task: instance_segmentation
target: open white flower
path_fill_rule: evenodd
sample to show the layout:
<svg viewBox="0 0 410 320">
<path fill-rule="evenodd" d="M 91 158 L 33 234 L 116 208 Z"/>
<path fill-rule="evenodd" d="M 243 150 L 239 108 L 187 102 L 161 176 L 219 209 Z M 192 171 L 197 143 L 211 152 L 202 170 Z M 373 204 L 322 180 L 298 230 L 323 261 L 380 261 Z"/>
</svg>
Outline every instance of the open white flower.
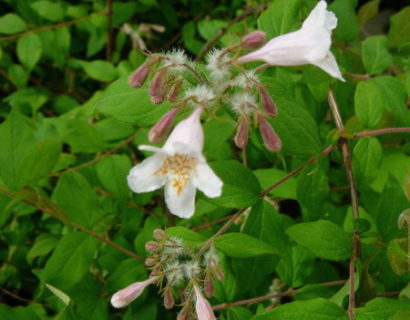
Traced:
<svg viewBox="0 0 410 320">
<path fill-rule="evenodd" d="M 180 122 L 173 130 L 162 148 L 142 145 L 139 149 L 155 152 L 155 154 L 132 168 L 127 178 L 130 187 L 135 193 L 149 192 L 160 188 L 165 185 L 165 201 L 171 213 L 182 218 L 189 218 L 194 214 L 196 188 L 202 191 L 207 197 L 211 198 L 220 197 L 223 183 L 215 174 L 208 165 L 202 153 L 204 138 L 203 130 L 200 121 L 200 116 L 203 108 L 197 108 L 188 118 Z"/>
<path fill-rule="evenodd" d="M 337 19 L 334 13 L 326 10 L 327 4 L 325 1 L 321 0 L 311 12 L 299 30 L 276 37 L 272 39 L 261 48 L 244 56 L 240 57 L 237 61 L 241 63 L 252 61 L 263 61 L 271 65 L 290 66 L 312 64 L 317 66 L 332 76 L 342 81 L 345 81 L 341 74 L 334 56 L 330 51 L 331 41 L 331 32 L 337 25 Z"/>
</svg>

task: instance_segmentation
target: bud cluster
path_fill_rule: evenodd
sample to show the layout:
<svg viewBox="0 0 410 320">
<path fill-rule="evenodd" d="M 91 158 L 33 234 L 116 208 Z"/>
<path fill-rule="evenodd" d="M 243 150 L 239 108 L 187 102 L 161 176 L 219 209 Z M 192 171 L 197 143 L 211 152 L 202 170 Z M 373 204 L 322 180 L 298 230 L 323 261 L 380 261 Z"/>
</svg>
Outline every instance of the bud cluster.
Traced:
<svg viewBox="0 0 410 320">
<path fill-rule="evenodd" d="M 276 116 L 278 112 L 277 107 L 263 84 L 259 81 L 256 70 L 247 70 L 236 63 L 237 58 L 244 51 L 258 48 L 265 43 L 265 32 L 255 31 L 241 38 L 239 43 L 220 49 L 214 49 L 206 56 L 206 64 L 204 69 L 190 61 L 183 51 L 176 50 L 163 54 L 154 54 L 129 77 L 129 85 L 135 88 L 140 88 L 149 78 L 148 92 L 154 105 L 168 101 L 176 104 L 152 127 L 149 133 L 149 140 L 154 143 L 160 142 L 166 138 L 170 131 L 177 115 L 185 107 L 200 108 L 215 114 L 221 105 L 232 110 L 231 115 L 236 114 L 237 130 L 234 139 L 236 146 L 242 149 L 246 147 L 250 131 L 250 125 L 254 123 L 259 130 L 266 148 L 271 151 L 276 152 L 281 149 L 281 140 L 267 120 Z"/>
</svg>

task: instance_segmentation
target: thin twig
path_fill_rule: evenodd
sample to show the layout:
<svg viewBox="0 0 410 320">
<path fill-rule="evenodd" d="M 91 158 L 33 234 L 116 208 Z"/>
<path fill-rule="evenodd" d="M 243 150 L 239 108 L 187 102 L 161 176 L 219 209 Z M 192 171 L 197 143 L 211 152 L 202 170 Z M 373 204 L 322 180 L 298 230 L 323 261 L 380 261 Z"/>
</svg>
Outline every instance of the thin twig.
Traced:
<svg viewBox="0 0 410 320">
<path fill-rule="evenodd" d="M 77 171 L 84 168 L 94 164 L 101 160 L 103 158 L 118 151 L 120 149 L 125 146 L 131 142 L 135 139 L 135 134 L 133 134 L 125 140 L 116 146 L 109 150 L 101 154 L 97 155 L 94 159 L 87 162 L 81 164 L 77 166 L 71 167 L 65 170 L 61 171 L 53 172 L 49 173 L 48 177 L 54 176 L 58 176 L 66 172 L 70 172 Z"/>
<path fill-rule="evenodd" d="M 263 197 L 262 198 L 275 188 L 277 187 L 289 179 L 294 176 L 299 172 L 304 169 L 307 165 L 315 163 L 323 156 L 327 155 L 334 149 L 334 145 L 330 145 L 324 149 L 320 154 L 319 156 L 315 156 L 311 158 L 300 166 L 295 169 L 288 174 L 284 177 L 276 182 L 272 185 L 263 191 L 261 192 L 260 197 Z"/>
<path fill-rule="evenodd" d="M 297 289 L 290 289 L 284 292 L 266 295 L 254 298 L 247 299 L 234 302 L 223 303 L 212 307 L 213 310 L 225 309 L 230 307 L 251 304 L 284 296 L 291 296 L 297 293 Z M 346 280 L 338 280 L 336 281 L 327 282 L 319 284 L 321 286 L 327 287 L 328 286 L 333 286 L 345 284 Z"/>
<path fill-rule="evenodd" d="M 372 131 L 363 132 L 354 134 L 353 136 L 354 138 L 358 138 L 374 136 L 385 134 L 394 133 L 410 133 L 410 127 L 398 127 L 396 128 L 385 128 Z"/>
<path fill-rule="evenodd" d="M 1 291 L 7 295 L 8 295 L 14 298 L 15 299 L 25 303 L 32 303 L 33 301 L 19 296 L 16 294 L 6 289 L 2 288 L 0 288 Z"/>
<path fill-rule="evenodd" d="M 350 320 L 355 320 L 355 315 L 356 300 L 355 297 L 355 265 L 356 261 L 359 257 L 360 248 L 359 235 L 358 231 L 354 228 L 352 238 L 353 249 L 351 258 L 349 264 L 349 301 L 348 314 Z M 343 158 L 350 189 L 353 219 L 359 218 L 359 206 L 356 186 L 352 170 L 351 157 L 349 149 L 348 140 L 342 136 L 340 139 L 340 145 L 342 150 Z M 330 107 L 337 127 L 340 132 L 344 132 L 344 125 L 333 93 L 330 89 L 328 97 Z"/>
<path fill-rule="evenodd" d="M 208 52 L 215 44 L 227 31 L 230 27 L 239 22 L 254 14 L 264 10 L 268 7 L 268 3 L 264 3 L 259 6 L 250 8 L 248 8 L 240 15 L 236 17 L 230 21 L 225 26 L 221 28 L 219 32 L 206 43 L 202 48 L 195 59 L 195 61 L 200 61 L 206 52 Z"/>
<path fill-rule="evenodd" d="M 110 246 L 119 251 L 131 257 L 141 261 L 145 261 L 144 258 L 136 254 L 121 246 L 107 238 L 95 232 L 76 223 L 63 218 L 57 213 L 48 207 L 44 207 L 30 200 L 26 199 L 22 199 L 23 202 L 44 213 L 48 214 L 64 223 L 68 224 L 76 229 L 84 232 L 94 237 Z M 0 189 L 0 193 L 8 196 L 12 198 L 16 198 L 16 194 L 14 194 L 5 190 Z"/>
<path fill-rule="evenodd" d="M 208 228 L 215 225 L 219 224 L 225 221 L 230 219 L 233 215 L 229 215 L 224 217 L 223 217 L 214 221 L 212 221 L 203 225 L 202 225 L 192 228 L 193 231 L 197 231 Z"/>
<path fill-rule="evenodd" d="M 372 77 L 367 75 L 358 74 L 348 73 L 350 72 L 346 72 L 343 74 L 347 77 L 354 78 L 352 79 L 364 80 L 364 81 L 372 79 Z"/>
</svg>

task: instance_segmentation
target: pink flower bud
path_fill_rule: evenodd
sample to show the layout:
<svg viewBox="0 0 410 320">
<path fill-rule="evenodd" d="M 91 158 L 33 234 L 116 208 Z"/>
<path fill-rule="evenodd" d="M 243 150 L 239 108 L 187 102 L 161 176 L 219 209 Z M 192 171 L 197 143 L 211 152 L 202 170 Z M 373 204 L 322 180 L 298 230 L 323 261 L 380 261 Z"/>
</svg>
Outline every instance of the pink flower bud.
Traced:
<svg viewBox="0 0 410 320">
<path fill-rule="evenodd" d="M 175 303 L 171 287 L 167 287 L 165 290 L 164 295 L 164 305 L 166 309 L 172 309 Z"/>
<path fill-rule="evenodd" d="M 159 104 L 163 102 L 164 98 L 164 96 L 152 96 L 151 98 L 151 102 L 155 104 Z"/>
<path fill-rule="evenodd" d="M 153 232 L 153 236 L 156 240 L 160 241 L 161 240 L 167 240 L 168 238 L 168 237 L 164 230 L 160 229 L 155 229 Z"/>
<path fill-rule="evenodd" d="M 187 306 L 186 304 L 178 314 L 177 316 L 177 320 L 187 320 L 189 319 L 190 311 L 190 306 L 188 303 Z"/>
<path fill-rule="evenodd" d="M 208 276 L 207 279 L 204 280 L 204 290 L 207 297 L 212 297 L 214 294 L 214 287 L 213 282 Z"/>
<path fill-rule="evenodd" d="M 163 97 L 164 95 L 164 84 L 166 75 L 166 71 L 167 70 L 163 69 L 157 72 L 156 72 L 150 83 L 148 90 L 149 95 L 153 97 Z"/>
<path fill-rule="evenodd" d="M 127 287 L 117 292 L 112 296 L 111 300 L 111 304 L 116 308 L 122 308 L 126 306 L 131 302 L 141 295 L 144 289 L 149 285 L 153 283 L 157 280 L 157 277 L 152 277 L 144 281 L 134 283 Z"/>
<path fill-rule="evenodd" d="M 242 149 L 243 148 L 247 146 L 249 133 L 248 130 L 248 118 L 244 115 L 242 115 L 239 121 L 237 128 L 236 134 L 234 138 L 234 141 L 237 147 Z"/>
<path fill-rule="evenodd" d="M 224 273 L 222 269 L 222 268 L 217 265 L 216 265 L 213 270 L 214 273 L 217 280 L 222 281 L 224 278 Z"/>
<path fill-rule="evenodd" d="M 260 126 L 260 132 L 266 148 L 272 152 L 276 152 L 280 151 L 281 147 L 282 147 L 281 140 L 272 127 L 263 116 L 259 115 L 258 114 L 258 119 Z"/>
<path fill-rule="evenodd" d="M 256 49 L 262 46 L 265 42 L 266 36 L 265 32 L 261 31 L 254 31 L 244 36 L 241 40 L 242 47 L 248 49 Z"/>
<path fill-rule="evenodd" d="M 180 108 L 176 107 L 178 108 L 174 108 L 163 116 L 151 129 L 149 132 L 148 137 L 149 141 L 153 143 L 157 143 L 165 139 L 169 132 L 172 126 L 176 116 L 179 111 Z"/>
<path fill-rule="evenodd" d="M 258 87 L 262 103 L 263 106 L 266 113 L 269 117 L 276 117 L 278 112 L 276 104 L 273 101 L 271 97 L 268 92 L 267 92 L 263 86 L 260 86 Z"/>
<path fill-rule="evenodd" d="M 176 101 L 178 97 L 182 83 L 182 80 L 178 81 L 171 87 L 171 88 L 168 94 L 168 100 L 172 102 Z"/>
<path fill-rule="evenodd" d="M 138 88 L 142 86 L 144 83 L 149 73 L 149 69 L 147 65 L 148 64 L 143 64 L 132 73 L 128 80 L 129 85 L 134 88 Z"/>
<path fill-rule="evenodd" d="M 156 264 L 157 260 L 152 257 L 148 257 L 145 261 L 145 265 L 148 266 L 152 266 Z"/>
<path fill-rule="evenodd" d="M 196 302 L 195 307 L 198 320 L 216 320 L 216 318 L 214 314 L 211 306 L 208 301 L 203 296 L 199 287 L 195 285 L 194 284 L 194 288 L 196 296 Z"/>
<path fill-rule="evenodd" d="M 145 248 L 147 251 L 154 252 L 159 250 L 163 247 L 162 246 L 160 243 L 153 241 L 149 241 L 145 244 Z"/>
</svg>

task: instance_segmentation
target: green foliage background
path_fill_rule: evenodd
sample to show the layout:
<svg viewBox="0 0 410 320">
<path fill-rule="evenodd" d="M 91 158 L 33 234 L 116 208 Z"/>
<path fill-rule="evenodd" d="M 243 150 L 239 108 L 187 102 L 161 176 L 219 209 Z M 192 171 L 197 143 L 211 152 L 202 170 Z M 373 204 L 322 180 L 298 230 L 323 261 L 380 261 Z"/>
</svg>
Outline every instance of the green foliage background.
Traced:
<svg viewBox="0 0 410 320">
<path fill-rule="evenodd" d="M 316 67 L 270 68 L 263 73 L 263 80 L 279 108 L 279 116 L 271 121 L 283 141 L 283 150 L 277 155 L 265 150 L 257 133 L 252 134 L 247 150 L 247 167 L 240 163 L 241 155 L 231 141 L 235 124 L 211 120 L 204 124 L 206 138 L 205 155 L 224 183 L 223 196 L 216 199 L 198 198 L 195 216 L 189 220 L 180 220 L 166 214 L 161 192 L 134 195 L 128 189 L 125 178 L 130 168 L 147 155 L 135 149 L 138 144 L 147 143 L 147 132 L 168 108 L 151 104 L 145 89 L 128 88 L 127 76 L 145 60 L 121 27 L 126 22 L 136 29 L 141 23 L 162 25 L 166 30 L 162 33 L 152 30 L 139 34 L 152 52 L 178 47 L 185 48 L 192 57 L 227 24 L 249 7 L 266 6 L 262 1 L 184 1 L 170 0 L 102 1 L 1 0 L 0 6 L 0 122 L 0 319 L 153 319 L 175 319 L 175 312 L 164 310 L 160 296 L 153 290 L 148 290 L 125 310 L 113 310 L 108 299 L 116 291 L 147 276 L 144 264 L 138 257 L 146 257 L 145 242 L 151 239 L 153 229 L 171 227 L 168 231 L 195 246 L 219 230 L 220 225 L 206 225 L 246 207 L 252 207 L 227 233 L 216 239 L 215 245 L 226 258 L 222 261 L 226 279 L 217 284 L 212 306 L 267 295 L 275 277 L 283 284 L 276 293 L 292 290 L 284 304 L 265 312 L 271 300 L 220 309 L 219 318 L 231 320 L 310 319 L 345 320 L 349 286 L 341 281 L 349 278 L 348 265 L 352 252 L 352 229 L 359 229 L 362 248 L 356 267 L 357 320 L 410 319 L 409 246 L 406 228 L 399 229 L 397 221 L 401 212 L 409 207 L 410 187 L 409 133 L 393 134 L 356 139 L 352 134 L 387 127 L 410 127 L 409 101 L 410 85 L 410 7 L 408 2 L 334 0 L 329 7 L 338 16 L 338 26 L 333 35 L 332 51 L 347 79 L 346 83 L 336 82 Z M 267 10 L 260 14 L 254 14 L 230 26 L 215 45 L 227 46 L 252 30 L 259 29 L 273 37 L 296 29 L 317 1 L 313 0 L 274 0 L 266 3 Z M 359 191 L 360 219 L 352 220 L 350 194 L 341 152 L 337 148 L 338 134 L 329 111 L 327 96 L 330 86 L 334 92 L 345 124 L 344 136 L 350 141 L 354 174 Z M 331 143 L 336 150 L 310 165 L 262 198 L 259 193 L 314 156 L 318 156 Z"/>
</svg>

